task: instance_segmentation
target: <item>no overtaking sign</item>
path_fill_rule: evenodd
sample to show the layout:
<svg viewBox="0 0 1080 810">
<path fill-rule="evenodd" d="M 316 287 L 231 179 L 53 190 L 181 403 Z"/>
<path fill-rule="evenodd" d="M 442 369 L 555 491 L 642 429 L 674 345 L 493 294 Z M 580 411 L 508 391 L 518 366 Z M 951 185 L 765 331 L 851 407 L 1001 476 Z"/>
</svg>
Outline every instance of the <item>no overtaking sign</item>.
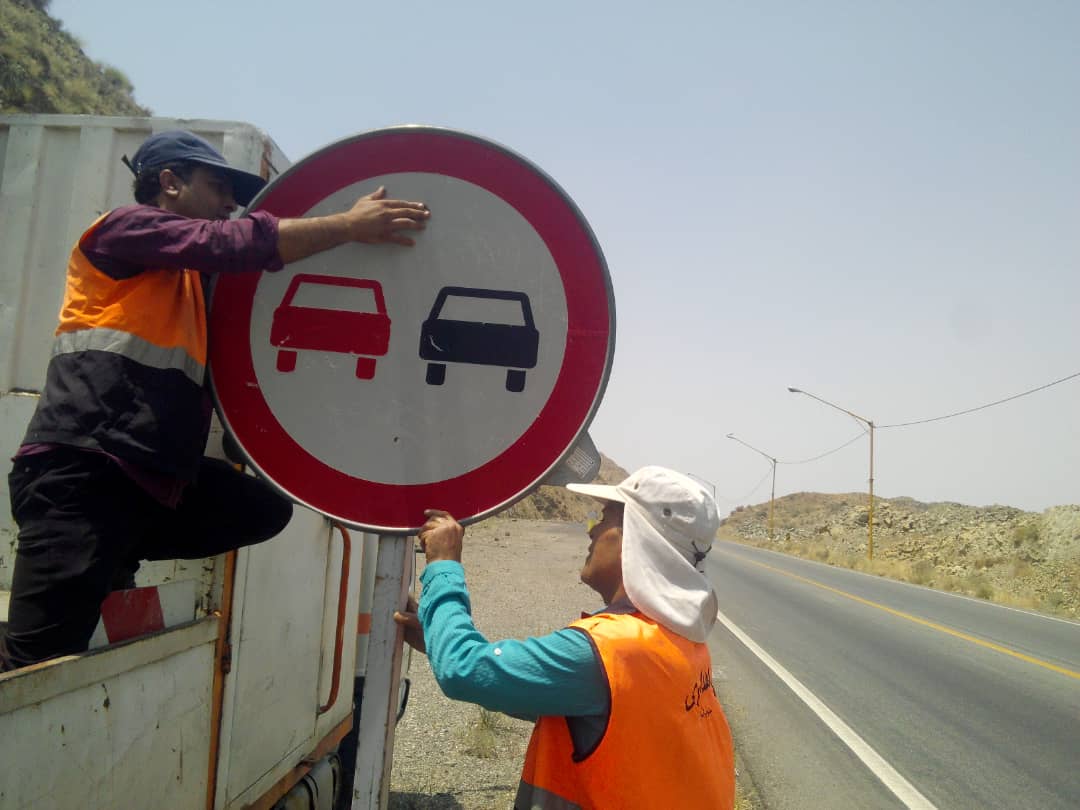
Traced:
<svg viewBox="0 0 1080 810">
<path fill-rule="evenodd" d="M 269 184 L 250 207 L 284 217 L 318 216 L 347 210 L 357 198 L 385 184 L 391 198 L 425 201 L 433 216 L 414 247 L 347 245 L 292 264 L 277 273 L 219 276 L 211 309 L 211 376 L 221 418 L 255 468 L 290 497 L 349 525 L 385 533 L 403 533 L 420 527 L 426 507 L 446 509 L 465 522 L 493 513 L 534 488 L 573 447 L 593 417 L 607 382 L 614 345 L 614 302 L 604 258 L 583 216 L 555 183 L 527 160 L 489 141 L 449 130 L 408 126 L 372 132 L 338 142 L 307 157 Z"/>
</svg>

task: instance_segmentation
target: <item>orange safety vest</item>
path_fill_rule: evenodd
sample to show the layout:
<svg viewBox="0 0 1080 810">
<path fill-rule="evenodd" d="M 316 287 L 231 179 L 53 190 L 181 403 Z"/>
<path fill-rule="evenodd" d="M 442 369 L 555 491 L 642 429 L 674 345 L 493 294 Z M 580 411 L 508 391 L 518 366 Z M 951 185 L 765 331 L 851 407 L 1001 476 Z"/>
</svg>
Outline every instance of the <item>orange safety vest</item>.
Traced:
<svg viewBox="0 0 1080 810">
<path fill-rule="evenodd" d="M 42 395 L 23 443 L 57 443 L 97 449 L 157 471 L 186 479 L 193 477 L 204 450 L 209 417 L 204 388 L 207 345 L 206 307 L 200 274 L 192 270 L 147 269 L 127 279 L 114 279 L 93 265 L 80 248 L 106 218 L 102 215 L 82 236 L 70 254 L 65 294 Z"/>
<path fill-rule="evenodd" d="M 610 713 L 604 735 L 591 751 L 575 752 L 566 717 L 543 717 L 538 720 L 530 741 L 514 810 L 632 810 L 636 808 L 670 808 L 712 810 L 730 810 L 734 807 L 735 791 L 733 745 L 727 721 L 713 688 L 711 661 L 706 644 L 689 641 L 639 613 L 621 614 L 601 613 L 570 624 L 588 634 L 601 658 L 610 689 Z"/>
</svg>

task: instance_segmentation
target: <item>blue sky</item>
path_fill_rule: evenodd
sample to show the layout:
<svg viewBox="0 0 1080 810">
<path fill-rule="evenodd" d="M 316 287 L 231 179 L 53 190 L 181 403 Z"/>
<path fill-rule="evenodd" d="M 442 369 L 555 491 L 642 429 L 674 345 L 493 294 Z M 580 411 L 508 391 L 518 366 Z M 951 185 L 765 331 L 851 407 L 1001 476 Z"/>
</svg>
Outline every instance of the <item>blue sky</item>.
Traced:
<svg viewBox="0 0 1080 810">
<path fill-rule="evenodd" d="M 285 15 L 267 3 L 187 1 L 184 6 L 116 0 L 52 0 L 51 11 L 94 57 L 117 66 L 132 79 L 138 100 L 159 115 L 248 121 L 266 130 L 293 160 L 355 132 L 406 122 L 447 126 L 487 136 L 526 156 L 555 178 L 585 213 L 607 257 L 618 305 L 617 350 L 608 392 L 590 431 L 601 449 L 628 469 L 654 462 L 694 473 L 716 484 L 722 507 L 768 500 L 768 462 L 724 436 L 730 432 L 783 461 L 809 458 L 840 445 L 860 431 L 846 415 L 785 390 L 795 385 L 883 425 L 931 417 L 991 402 L 1080 370 L 1080 4 L 1068 2 L 718 2 L 376 3 L 309 0 Z M 874 490 L 881 495 L 1037 508 L 1080 501 L 1080 383 L 1080 379 L 963 418 L 876 433 Z M 859 491 L 866 487 L 868 451 L 866 438 L 816 463 L 779 467 L 776 491 Z"/>
</svg>

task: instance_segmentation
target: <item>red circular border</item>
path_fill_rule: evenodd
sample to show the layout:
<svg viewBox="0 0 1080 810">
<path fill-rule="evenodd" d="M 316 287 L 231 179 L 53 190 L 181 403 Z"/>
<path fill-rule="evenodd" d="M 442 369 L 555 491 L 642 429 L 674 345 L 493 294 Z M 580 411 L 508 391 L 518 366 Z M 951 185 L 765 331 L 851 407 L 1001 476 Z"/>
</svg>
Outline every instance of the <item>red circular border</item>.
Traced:
<svg viewBox="0 0 1080 810">
<path fill-rule="evenodd" d="M 378 531 L 414 529 L 423 523 L 423 509 L 442 507 L 464 520 L 489 512 L 530 488 L 563 454 L 585 423 L 606 381 L 612 324 L 606 266 L 593 237 L 574 206 L 546 176 L 523 159 L 489 142 L 450 131 L 419 128 L 372 133 L 334 144 L 301 161 L 267 187 L 251 207 L 283 217 L 300 217 L 323 199 L 345 187 L 376 176 L 406 172 L 440 174 L 471 182 L 494 194 L 516 209 L 543 239 L 560 273 L 566 296 L 568 323 L 566 351 L 554 388 L 533 424 L 505 452 L 478 468 L 446 481 L 412 485 L 386 484 L 353 477 L 319 461 L 293 439 L 273 415 L 261 393 L 254 370 L 250 341 L 251 313 L 260 274 L 228 274 L 217 277 L 210 316 L 211 333 L 210 372 L 221 416 L 251 461 L 270 481 L 294 498 L 342 521 Z"/>
</svg>

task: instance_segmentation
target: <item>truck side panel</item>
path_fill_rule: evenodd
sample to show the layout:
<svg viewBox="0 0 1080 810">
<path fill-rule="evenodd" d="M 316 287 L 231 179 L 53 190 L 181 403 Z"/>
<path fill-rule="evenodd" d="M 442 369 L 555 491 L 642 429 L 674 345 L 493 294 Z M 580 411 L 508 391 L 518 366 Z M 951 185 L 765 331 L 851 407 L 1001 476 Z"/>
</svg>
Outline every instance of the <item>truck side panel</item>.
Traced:
<svg viewBox="0 0 1080 810">
<path fill-rule="evenodd" d="M 37 396 L 14 394 L 0 394 L 0 591 L 10 591 L 15 552 L 17 528 L 10 514 L 10 498 L 7 474 L 10 468 L 8 461 L 13 456 L 22 440 L 28 423 L 37 404 Z M 6 609 L 3 613 L 6 618 Z"/>
<path fill-rule="evenodd" d="M 182 810 L 204 810 L 206 802 L 211 687 L 217 620 L 207 619 L 136 642 L 78 658 L 62 659 L 0 676 L 0 761 L 4 778 L 0 779 L 0 806 L 14 810 L 64 810 L 75 807 L 91 810 L 113 810 L 140 802 Z"/>
<path fill-rule="evenodd" d="M 234 601 L 232 671 L 226 679 L 215 807 L 237 810 L 253 803 L 284 780 L 351 716 L 356 650 L 360 575 L 364 565 L 363 544 L 354 532 L 350 546 L 350 579 L 344 614 L 345 618 L 338 697 L 320 714 L 318 710 L 330 701 L 343 545 L 340 533 L 322 516 L 298 506 L 291 523 L 284 533 L 265 543 L 238 551 Z"/>
</svg>

